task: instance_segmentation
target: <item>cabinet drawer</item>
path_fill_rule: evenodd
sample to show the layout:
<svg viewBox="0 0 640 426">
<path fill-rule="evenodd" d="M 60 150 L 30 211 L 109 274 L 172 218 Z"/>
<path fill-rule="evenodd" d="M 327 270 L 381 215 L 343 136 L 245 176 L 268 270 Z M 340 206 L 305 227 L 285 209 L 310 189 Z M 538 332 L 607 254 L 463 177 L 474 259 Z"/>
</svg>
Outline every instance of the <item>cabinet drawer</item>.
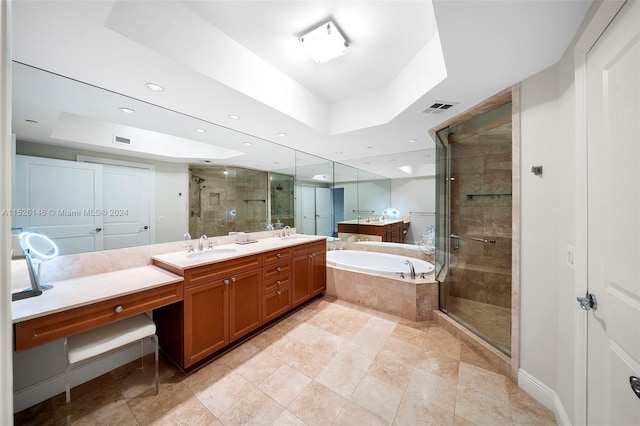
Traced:
<svg viewBox="0 0 640 426">
<path fill-rule="evenodd" d="M 16 350 L 22 350 L 98 327 L 105 324 L 129 317 L 173 303 L 181 301 L 183 297 L 183 282 L 166 285 L 141 292 L 104 301 L 62 312 L 18 323 L 15 326 L 15 344 Z"/>
<path fill-rule="evenodd" d="M 265 280 L 263 283 L 264 287 L 264 292 L 265 294 L 270 292 L 275 291 L 284 287 L 290 285 L 290 279 L 291 278 L 288 277 L 284 278 L 277 278 L 267 281 Z"/>
<path fill-rule="evenodd" d="M 189 287 L 197 285 L 238 274 L 258 268 L 262 267 L 262 256 L 258 255 L 253 255 L 215 263 L 191 269 L 185 270 L 184 275 L 185 281 L 185 287 Z"/>
<path fill-rule="evenodd" d="M 289 261 L 286 262 L 282 262 L 264 267 L 263 270 L 263 277 L 264 281 L 271 280 L 289 278 L 291 270 L 291 265 Z"/>
<path fill-rule="evenodd" d="M 312 242 L 299 245 L 293 247 L 293 257 L 303 254 L 310 253 L 315 251 L 319 251 L 326 250 L 326 240 L 319 240 L 321 241 Z"/>
<path fill-rule="evenodd" d="M 276 291 L 266 294 L 263 299 L 263 303 L 264 323 L 276 318 L 289 310 L 291 306 L 291 286 L 280 288 L 279 292 Z"/>
<path fill-rule="evenodd" d="M 264 265 L 267 265 L 283 261 L 288 261 L 291 257 L 291 250 L 288 248 L 283 248 L 285 249 L 276 250 L 262 254 Z"/>
</svg>

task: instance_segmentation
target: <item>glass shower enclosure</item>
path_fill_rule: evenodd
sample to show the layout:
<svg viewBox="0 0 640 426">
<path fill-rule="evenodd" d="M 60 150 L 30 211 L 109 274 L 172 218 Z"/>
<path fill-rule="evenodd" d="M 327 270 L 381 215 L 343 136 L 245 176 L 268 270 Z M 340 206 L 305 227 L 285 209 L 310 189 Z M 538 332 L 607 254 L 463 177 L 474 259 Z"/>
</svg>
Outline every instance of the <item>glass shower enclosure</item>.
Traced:
<svg viewBox="0 0 640 426">
<path fill-rule="evenodd" d="M 440 287 L 440 309 L 453 319 L 460 323 L 507 355 L 511 354 L 511 303 L 512 285 L 511 281 L 512 249 L 512 160 L 511 101 L 483 113 L 442 129 L 436 132 L 436 172 L 437 176 L 436 195 L 437 200 L 436 271 Z"/>
</svg>

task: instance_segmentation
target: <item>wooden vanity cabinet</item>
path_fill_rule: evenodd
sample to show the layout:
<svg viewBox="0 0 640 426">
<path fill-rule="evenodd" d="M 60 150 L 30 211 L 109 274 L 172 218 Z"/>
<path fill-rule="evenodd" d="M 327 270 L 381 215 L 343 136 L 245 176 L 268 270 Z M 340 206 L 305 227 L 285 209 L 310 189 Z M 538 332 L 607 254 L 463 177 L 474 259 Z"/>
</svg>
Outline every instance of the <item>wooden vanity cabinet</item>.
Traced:
<svg viewBox="0 0 640 426">
<path fill-rule="evenodd" d="M 189 367 L 260 327 L 263 323 L 262 308 L 263 301 L 262 258 L 259 254 L 184 270 L 184 299 L 181 306 L 157 310 L 154 317 L 157 321 L 160 340 L 164 351 L 185 369 Z"/>
<path fill-rule="evenodd" d="M 326 285 L 326 241 L 322 240 L 201 266 L 181 271 L 174 268 L 174 272 L 184 275 L 184 299 L 182 303 L 178 303 L 153 311 L 162 348 L 178 365 L 188 370 L 245 336 L 292 310 L 296 306 L 325 291 Z M 159 266 L 167 266 L 158 261 L 154 262 Z"/>
<path fill-rule="evenodd" d="M 326 290 L 326 240 L 314 242 L 293 247 L 292 272 L 293 285 L 292 292 L 292 305 L 295 306 Z"/>
</svg>

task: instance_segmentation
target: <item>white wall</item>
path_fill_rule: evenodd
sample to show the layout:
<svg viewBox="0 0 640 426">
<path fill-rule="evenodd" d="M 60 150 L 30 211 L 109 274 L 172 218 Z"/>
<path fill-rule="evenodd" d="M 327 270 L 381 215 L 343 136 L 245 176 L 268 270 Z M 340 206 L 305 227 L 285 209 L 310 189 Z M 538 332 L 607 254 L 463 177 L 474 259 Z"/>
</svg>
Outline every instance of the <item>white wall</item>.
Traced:
<svg viewBox="0 0 640 426">
<path fill-rule="evenodd" d="M 409 216 L 411 212 L 420 212 L 435 213 L 435 201 L 436 181 L 435 176 L 429 176 L 428 177 L 397 179 L 391 179 L 391 202 L 394 208 L 398 209 L 401 216 Z M 435 225 L 435 216 L 416 214 L 410 216 L 411 224 L 405 237 L 405 243 L 417 243 L 421 235 L 425 233 L 427 226 L 431 225 Z"/>
<path fill-rule="evenodd" d="M 13 338 L 11 314 L 11 278 L 10 259 L 11 255 L 10 216 L 0 215 L 0 424 L 7 425 L 12 424 L 13 418 L 12 384 L 13 376 L 11 359 L 12 355 Z M 9 51 L 10 39 L 10 2 L 2 1 L 0 5 L 0 208 L 11 209 L 11 203 L 12 137 L 11 132 L 11 67 Z"/>
<path fill-rule="evenodd" d="M 585 393 L 578 376 L 588 373 L 577 369 L 579 352 L 587 349 L 580 347 L 581 313 L 576 302 L 577 288 L 581 287 L 574 270 L 567 262 L 568 246 L 574 247 L 576 255 L 587 250 L 578 239 L 576 219 L 579 214 L 576 198 L 580 177 L 577 168 L 581 154 L 576 131 L 577 108 L 575 75 L 574 54 L 575 40 L 580 38 L 601 3 L 597 3 L 592 6 L 574 40 L 557 64 L 521 82 L 521 139 L 522 183 L 521 295 L 520 368 L 540 381 L 554 393 L 556 414 L 560 414 L 559 423 L 580 424 L 584 422 L 583 408 Z M 534 165 L 543 165 L 544 173 L 541 178 L 530 174 L 530 167 Z"/>
</svg>

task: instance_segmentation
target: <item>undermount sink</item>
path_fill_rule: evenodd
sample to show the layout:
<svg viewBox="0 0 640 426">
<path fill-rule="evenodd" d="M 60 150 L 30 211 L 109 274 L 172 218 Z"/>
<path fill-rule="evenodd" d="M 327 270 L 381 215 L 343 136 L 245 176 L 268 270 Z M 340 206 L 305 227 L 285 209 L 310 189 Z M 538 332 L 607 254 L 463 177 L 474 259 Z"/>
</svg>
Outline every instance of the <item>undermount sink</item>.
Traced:
<svg viewBox="0 0 640 426">
<path fill-rule="evenodd" d="M 292 236 L 287 236 L 282 238 L 283 241 L 297 241 L 308 240 L 310 237 L 302 235 L 290 235 Z"/>
<path fill-rule="evenodd" d="M 188 253 L 186 257 L 191 259 L 196 258 L 209 258 L 222 257 L 226 255 L 232 254 L 238 251 L 235 249 L 210 249 L 206 250 Z"/>
</svg>

